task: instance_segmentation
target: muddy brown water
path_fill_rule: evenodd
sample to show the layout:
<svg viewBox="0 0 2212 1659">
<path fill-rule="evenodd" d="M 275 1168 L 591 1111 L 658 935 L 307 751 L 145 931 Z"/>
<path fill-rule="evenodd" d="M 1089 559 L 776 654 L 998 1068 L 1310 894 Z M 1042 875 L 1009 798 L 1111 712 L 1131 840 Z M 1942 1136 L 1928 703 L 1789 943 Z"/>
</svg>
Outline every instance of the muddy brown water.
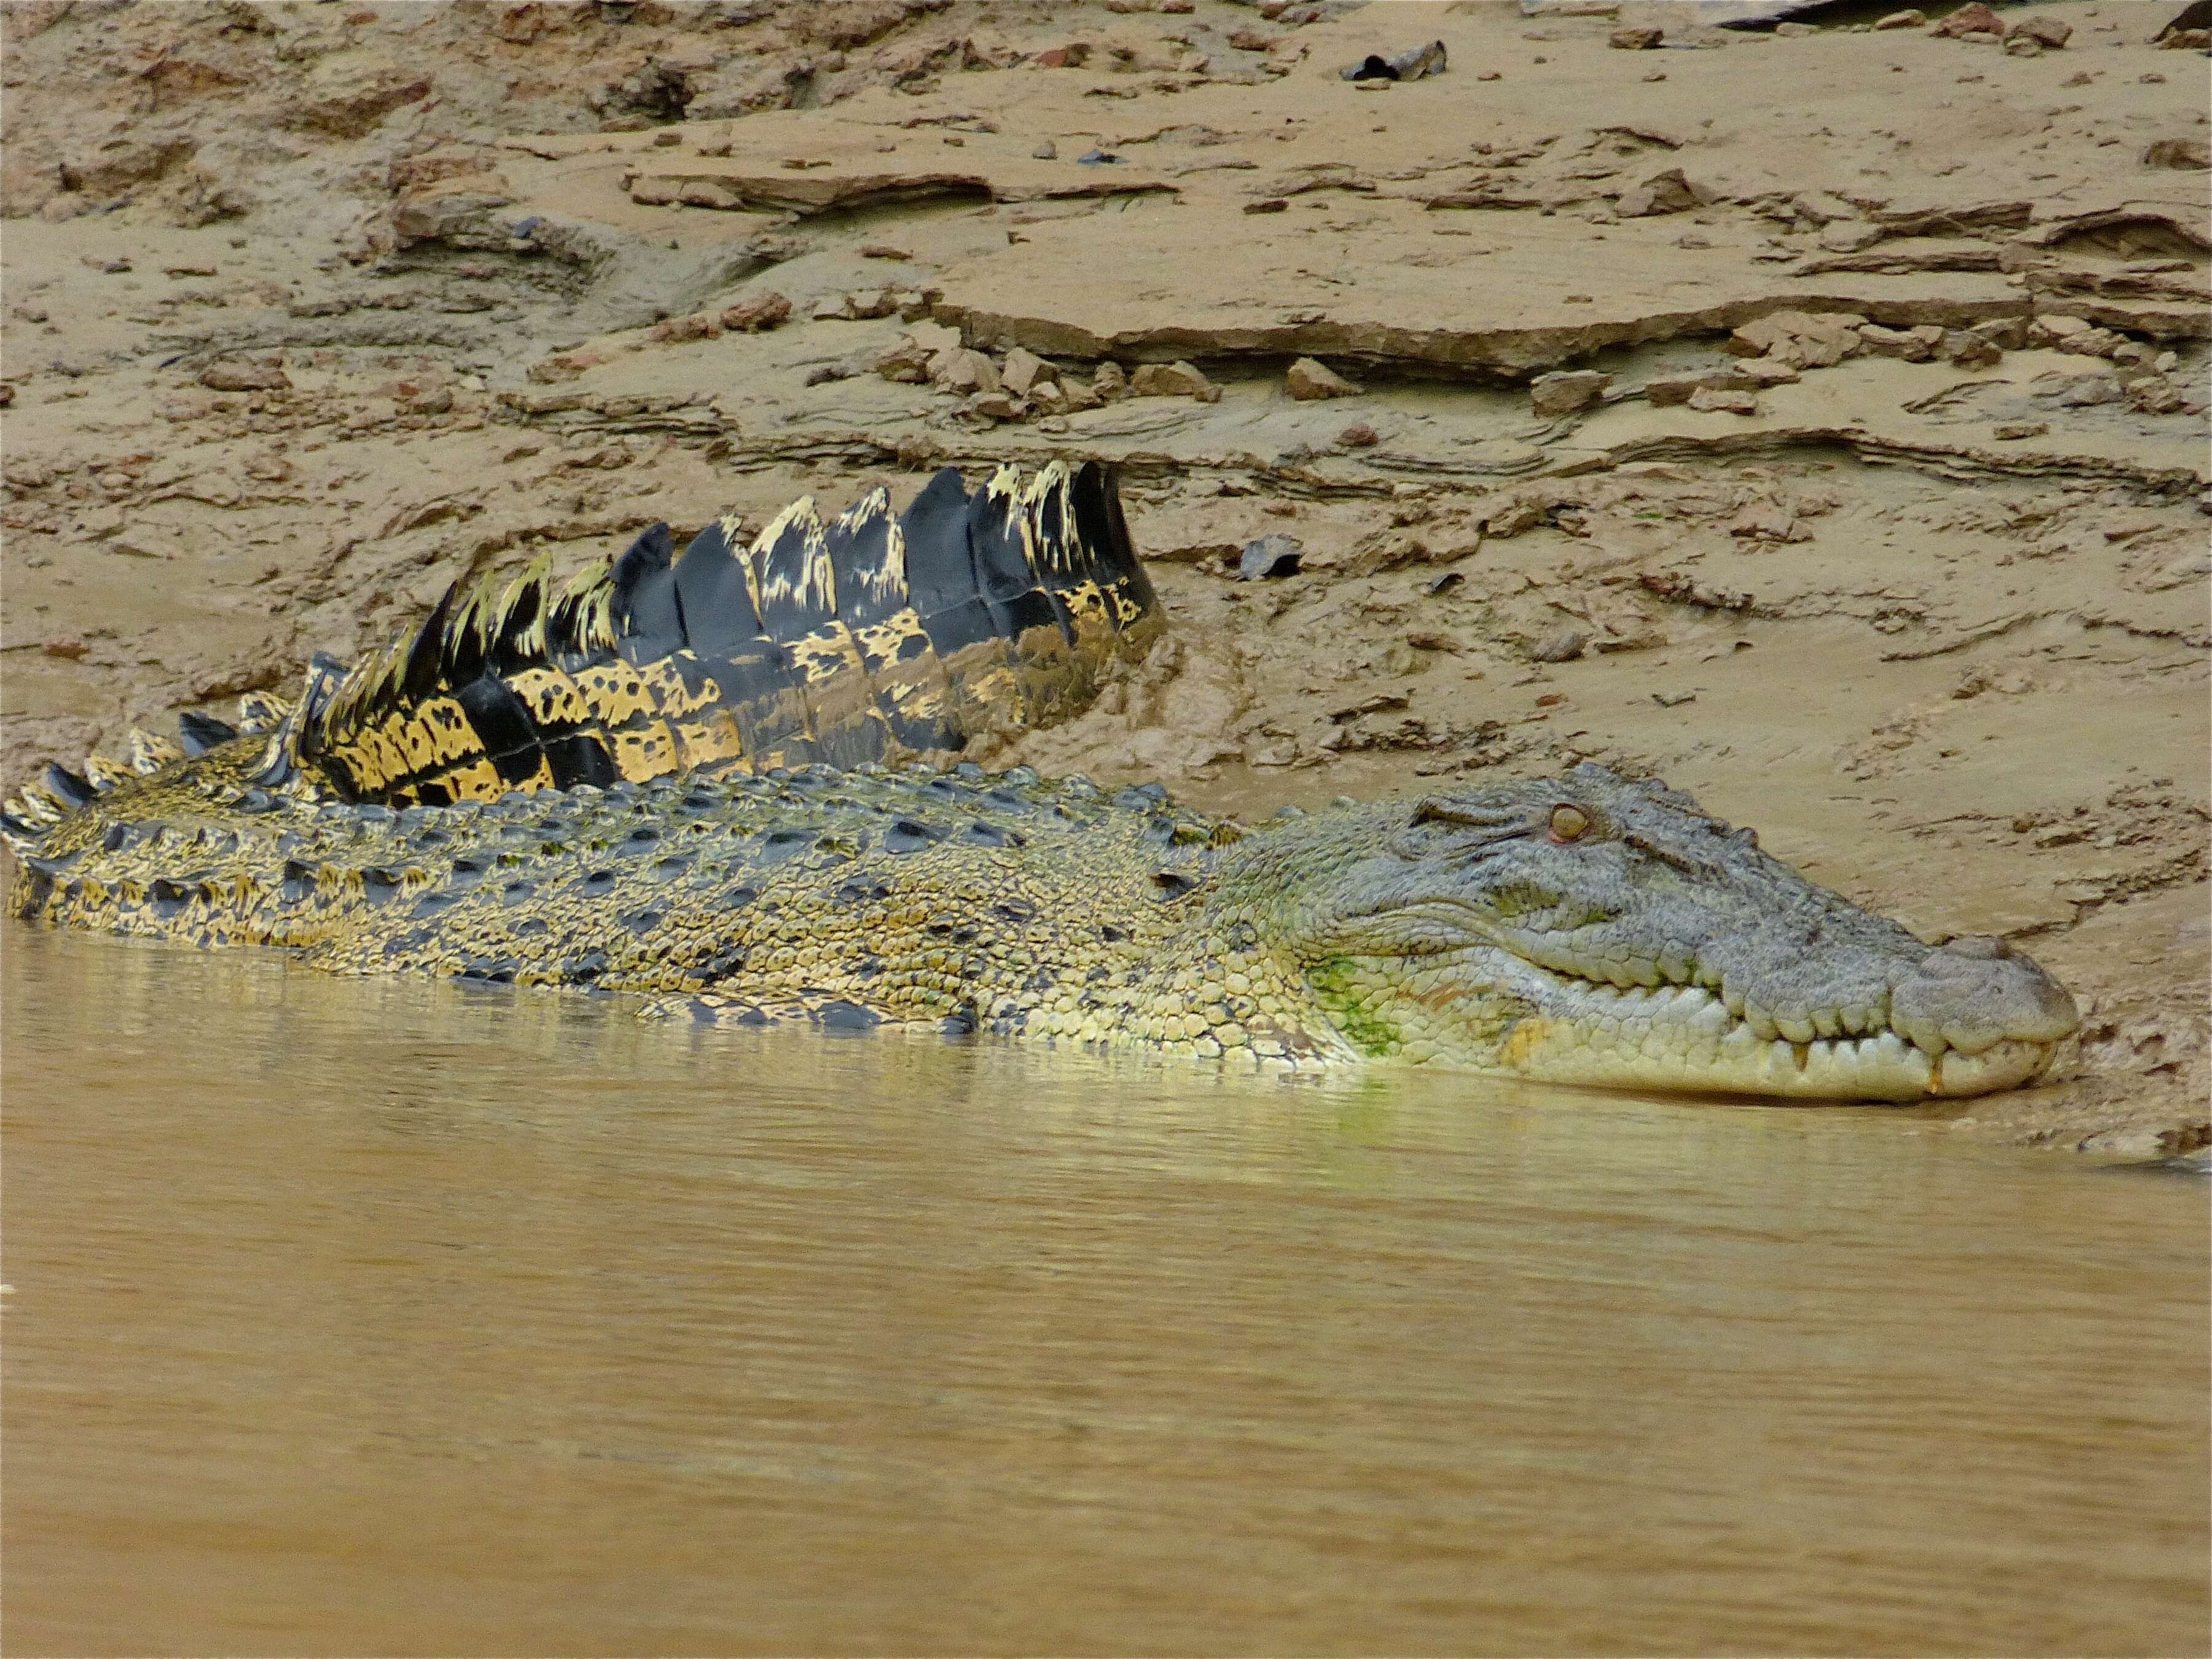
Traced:
<svg viewBox="0 0 2212 1659">
<path fill-rule="evenodd" d="M 2207 1626 L 2207 1224 L 2202 1183 L 1963 1144 L 1911 1113 L 1644 1100 L 1381 1073 L 1317 1084 L 946 1041 L 667 1029 L 584 997 L 324 978 L 265 956 L 198 954 L 40 933 L 5 927 L 4 1638 L 9 1652 L 1537 1652 L 2164 1653 L 2203 1651 Z"/>
</svg>

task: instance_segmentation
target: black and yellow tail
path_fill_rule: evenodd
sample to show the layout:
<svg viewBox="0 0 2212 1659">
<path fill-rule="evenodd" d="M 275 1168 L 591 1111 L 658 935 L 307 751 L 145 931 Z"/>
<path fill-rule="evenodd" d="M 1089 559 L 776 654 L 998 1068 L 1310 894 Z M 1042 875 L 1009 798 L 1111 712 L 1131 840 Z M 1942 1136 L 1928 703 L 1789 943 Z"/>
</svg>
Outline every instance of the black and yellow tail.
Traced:
<svg viewBox="0 0 2212 1659">
<path fill-rule="evenodd" d="M 340 798 L 401 805 L 493 798 L 509 790 L 633 781 L 708 766 L 752 769 L 950 755 L 991 725 L 1049 726 L 1087 708 L 1109 664 L 1141 656 L 1161 629 L 1157 599 L 1134 555 L 1111 475 L 1099 465 L 1054 463 L 1027 478 L 1006 467 L 971 495 L 955 470 L 942 471 L 898 518 L 880 488 L 826 524 L 810 497 L 795 501 L 746 545 L 733 518 L 708 526 L 678 557 L 666 526 L 652 526 L 606 567 L 560 588 L 538 567 L 495 597 L 488 586 L 450 590 L 421 626 L 337 679 L 313 684 L 293 726 L 293 763 Z"/>
<path fill-rule="evenodd" d="M 149 807 L 266 792 L 400 806 L 495 799 L 508 791 L 634 781 L 703 768 L 755 771 L 800 764 L 949 758 L 986 729 L 1048 726 L 1088 708 L 1111 664 L 1141 659 L 1164 626 L 1157 598 L 1137 559 L 1109 470 L 1055 462 L 1028 477 L 1006 467 L 971 495 L 955 470 L 941 471 L 898 518 L 881 488 L 826 524 L 810 497 L 794 502 L 745 544 L 734 516 L 708 526 L 677 556 L 667 526 L 654 525 L 610 562 L 557 585 L 542 561 L 502 590 L 456 583 L 422 623 L 353 666 L 318 656 L 297 700 L 253 692 L 240 700 L 237 724 L 185 714 L 178 742 L 134 732 L 127 763 L 92 757 L 77 773 L 55 765 L 0 811 L 0 837 L 20 854 L 33 854 L 48 830 L 130 777 Z"/>
</svg>

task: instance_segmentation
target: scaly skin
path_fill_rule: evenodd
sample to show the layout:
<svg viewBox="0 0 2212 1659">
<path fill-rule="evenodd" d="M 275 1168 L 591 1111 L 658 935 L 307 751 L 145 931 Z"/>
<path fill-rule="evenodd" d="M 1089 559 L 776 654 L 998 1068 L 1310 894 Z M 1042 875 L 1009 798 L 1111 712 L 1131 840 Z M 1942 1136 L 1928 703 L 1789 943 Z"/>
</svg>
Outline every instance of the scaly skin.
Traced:
<svg viewBox="0 0 2212 1659">
<path fill-rule="evenodd" d="M 149 938 L 293 946 L 336 972 L 420 971 L 525 984 L 587 985 L 657 995 L 653 1011 L 719 1021 L 911 1022 L 1295 1066 L 1387 1059 L 1576 1084 L 1860 1100 L 1974 1094 L 2033 1080 L 2076 1022 L 2071 999 L 2032 962 L 1990 939 L 1932 947 L 1799 876 L 1678 793 L 1584 765 L 1559 778 L 1280 817 L 1255 830 L 1170 808 L 1156 789 L 1106 796 L 1083 780 L 825 769 L 513 794 L 494 803 L 392 809 L 300 799 L 253 787 L 249 769 L 178 762 L 118 782 L 49 830 L 18 875 L 12 906 L 25 917 Z"/>
</svg>

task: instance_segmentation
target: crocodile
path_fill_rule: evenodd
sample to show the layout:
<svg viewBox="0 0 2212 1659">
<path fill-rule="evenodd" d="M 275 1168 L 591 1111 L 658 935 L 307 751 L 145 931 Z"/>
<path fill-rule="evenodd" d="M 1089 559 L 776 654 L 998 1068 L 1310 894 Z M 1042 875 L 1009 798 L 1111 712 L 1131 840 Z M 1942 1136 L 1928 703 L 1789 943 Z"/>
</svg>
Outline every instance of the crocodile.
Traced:
<svg viewBox="0 0 2212 1659">
<path fill-rule="evenodd" d="M 349 670 L 319 661 L 296 702 L 258 698 L 237 730 L 192 716 L 179 745 L 136 736 L 131 761 L 54 769 L 0 817 L 19 864 L 10 905 L 21 917 L 150 939 L 291 948 L 316 967 L 637 994 L 646 1014 L 719 1024 L 887 1025 L 1144 1049 L 1297 1070 L 1390 1060 L 1580 1085 L 1840 1100 L 1978 1095 L 2036 1080 L 2078 1022 L 2071 997 L 2034 962 L 1994 938 L 1934 944 L 1812 882 L 1666 784 L 1584 763 L 1562 774 L 1243 823 L 1176 805 L 1157 784 L 1117 789 L 960 761 L 966 738 L 997 718 L 1042 723 L 1079 709 L 1115 662 L 1140 657 L 1159 623 L 1105 471 L 1054 465 L 1027 482 L 1006 470 L 971 496 L 948 471 L 896 521 L 880 492 L 828 527 L 800 501 L 744 548 L 725 520 L 674 560 L 665 529 L 566 588 L 534 572 L 502 595 L 456 587 L 422 626 Z"/>
</svg>

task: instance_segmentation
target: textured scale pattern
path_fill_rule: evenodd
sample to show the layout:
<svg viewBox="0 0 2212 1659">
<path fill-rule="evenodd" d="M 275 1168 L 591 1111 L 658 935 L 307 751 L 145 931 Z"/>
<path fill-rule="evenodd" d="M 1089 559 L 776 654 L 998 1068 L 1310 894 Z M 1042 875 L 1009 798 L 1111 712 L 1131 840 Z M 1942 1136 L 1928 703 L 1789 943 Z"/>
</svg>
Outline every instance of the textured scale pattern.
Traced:
<svg viewBox="0 0 2212 1659">
<path fill-rule="evenodd" d="M 809 496 L 793 502 L 748 544 L 730 517 L 707 526 L 678 556 L 665 525 L 653 526 L 607 567 L 557 587 L 541 562 L 502 590 L 455 586 L 422 624 L 349 672 L 325 659 L 294 716 L 289 758 L 298 780 L 313 792 L 396 805 L 494 799 L 509 791 L 646 780 L 702 768 L 769 769 L 957 754 L 969 738 L 999 723 L 1041 727 L 1087 708 L 1108 665 L 1142 657 L 1160 630 L 1156 599 L 1133 552 L 1110 475 L 1097 464 L 1052 464 L 1028 478 L 1006 467 L 971 495 L 947 468 L 897 517 L 882 489 L 826 522 Z"/>
</svg>

